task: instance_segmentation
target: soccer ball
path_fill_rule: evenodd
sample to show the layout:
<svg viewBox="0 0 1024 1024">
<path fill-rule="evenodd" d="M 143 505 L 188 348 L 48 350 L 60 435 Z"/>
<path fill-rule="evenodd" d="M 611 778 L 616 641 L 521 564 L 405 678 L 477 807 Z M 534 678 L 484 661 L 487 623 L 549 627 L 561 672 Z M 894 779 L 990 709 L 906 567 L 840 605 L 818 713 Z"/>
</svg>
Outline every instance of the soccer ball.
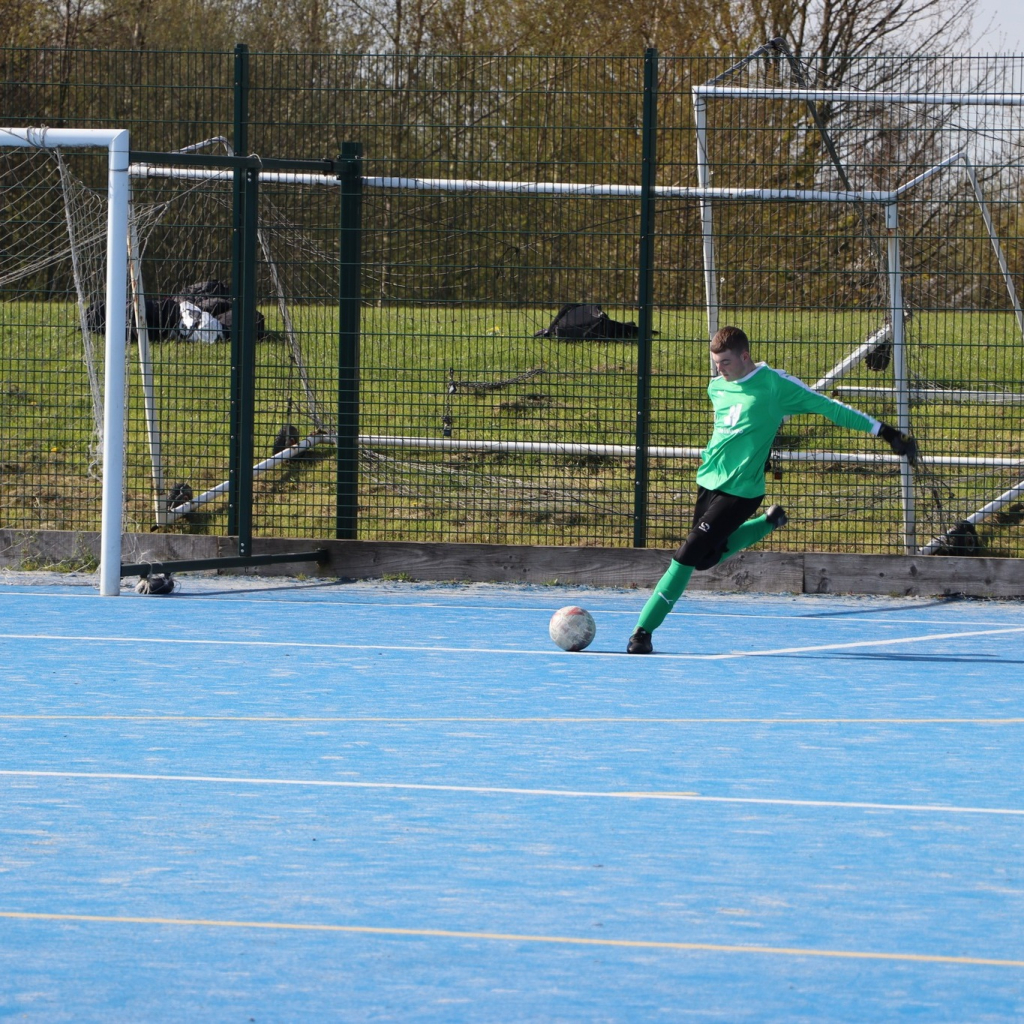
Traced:
<svg viewBox="0 0 1024 1024">
<path fill-rule="evenodd" d="M 549 628 L 549 635 L 556 645 L 566 651 L 577 652 L 584 650 L 592 643 L 596 633 L 596 627 L 593 617 L 586 610 L 576 606 L 566 606 L 555 612 L 550 621 Z"/>
</svg>

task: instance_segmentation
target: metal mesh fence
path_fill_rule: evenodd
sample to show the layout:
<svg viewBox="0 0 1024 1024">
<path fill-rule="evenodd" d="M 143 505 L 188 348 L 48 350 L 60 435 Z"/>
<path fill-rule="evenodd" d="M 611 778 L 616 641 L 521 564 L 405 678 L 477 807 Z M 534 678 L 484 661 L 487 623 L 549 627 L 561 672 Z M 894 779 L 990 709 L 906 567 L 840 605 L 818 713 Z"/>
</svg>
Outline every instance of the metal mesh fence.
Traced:
<svg viewBox="0 0 1024 1024">
<path fill-rule="evenodd" d="M 1021 286 L 1019 104 L 968 104 L 968 95 L 1021 96 L 1021 62 L 892 58 L 850 61 L 843 83 L 817 82 L 799 62 L 768 52 L 749 62 L 661 57 L 652 118 L 657 192 L 651 263 L 640 260 L 645 117 L 644 59 L 251 54 L 247 150 L 268 157 L 332 158 L 349 139 L 364 149 L 358 534 L 361 538 L 586 545 L 673 544 L 687 530 L 698 452 L 710 434 L 707 291 L 709 275 L 718 294 L 713 319 L 742 326 L 755 342 L 754 355 L 889 423 L 907 417 L 924 455 L 906 494 L 900 468 L 880 442 L 805 416 L 783 424 L 767 477 L 768 498 L 792 509 L 790 525 L 767 542 L 779 548 L 872 552 L 906 551 L 909 508 L 913 549 L 1022 554 L 1021 327 L 1014 294 Z M 335 531 L 339 206 L 336 184 L 294 184 L 263 178 L 260 188 L 255 458 L 266 460 L 285 439 L 309 442 L 301 455 L 261 470 L 254 480 L 254 529 L 258 535 L 329 536 Z M 3 515 L 7 526 L 94 528 L 99 519 L 89 378 L 68 256 L 2 288 L 4 451 Z M 214 344 L 180 321 L 164 333 L 151 321 L 149 356 L 130 351 L 127 511 L 131 527 L 226 532 L 231 524 L 221 493 L 182 516 L 173 510 L 227 482 L 231 432 L 230 323 Z M 172 150 L 238 131 L 232 55 L 9 52 L 1 121 L 129 126 L 134 149 Z M 199 284 L 220 280 L 231 293 L 232 182 L 164 177 L 136 180 L 134 206 L 146 300 L 205 303 Z M 598 303 L 616 322 L 638 322 L 643 273 L 650 273 L 652 337 L 570 341 L 537 335 L 566 303 Z M 670 189 L 697 186 L 700 154 L 711 187 L 832 193 L 835 201 L 715 197 L 710 234 L 697 198 Z M 894 359 L 889 245 L 895 231 L 901 249 L 905 380 Z M 771 89 L 837 88 L 887 93 L 877 100 L 778 98 Z M 693 92 L 730 70 L 717 83 L 746 94 L 706 94 L 706 152 L 698 154 Z M 35 172 L 8 164 L 2 174 L 5 210 L 24 202 Z M 897 199 L 898 227 L 887 227 L 885 202 L 863 200 L 865 190 L 892 192 L 923 176 Z M 606 186 L 604 192 L 535 187 L 497 190 L 493 182 Z M 652 449 L 643 474 L 634 456 L 643 428 Z M 76 452 L 65 473 L 52 470 L 62 444 Z M 95 185 L 96 170 L 80 157 L 76 179 Z M 58 236 L 63 209 L 57 207 L 41 216 Z M 645 380 L 642 345 L 650 343 L 651 375 Z M 146 374 L 152 375 L 154 401 L 144 402 Z"/>
</svg>

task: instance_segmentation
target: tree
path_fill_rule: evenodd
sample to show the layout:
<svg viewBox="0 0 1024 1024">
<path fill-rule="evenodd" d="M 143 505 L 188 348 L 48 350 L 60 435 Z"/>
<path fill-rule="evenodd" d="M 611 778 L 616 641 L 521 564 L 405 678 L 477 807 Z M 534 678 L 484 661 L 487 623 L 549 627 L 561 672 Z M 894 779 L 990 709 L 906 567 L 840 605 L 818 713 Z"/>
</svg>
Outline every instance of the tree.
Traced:
<svg viewBox="0 0 1024 1024">
<path fill-rule="evenodd" d="M 788 42 L 792 50 L 807 62 L 818 78 L 836 86 L 846 81 L 846 76 L 859 58 L 884 54 L 949 55 L 958 53 L 965 39 L 970 37 L 977 0 L 816 0 L 812 4 L 800 0 L 742 0 L 735 4 L 730 29 L 734 34 L 734 39 L 716 39 L 721 47 L 733 43 L 741 50 L 747 50 L 780 36 Z"/>
</svg>

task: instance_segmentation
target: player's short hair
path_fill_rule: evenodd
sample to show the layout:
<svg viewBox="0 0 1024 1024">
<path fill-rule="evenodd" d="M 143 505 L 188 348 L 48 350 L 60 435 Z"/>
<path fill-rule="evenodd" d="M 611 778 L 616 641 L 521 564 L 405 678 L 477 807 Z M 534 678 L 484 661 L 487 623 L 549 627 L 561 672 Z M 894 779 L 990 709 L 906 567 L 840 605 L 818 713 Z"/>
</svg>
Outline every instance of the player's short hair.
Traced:
<svg viewBox="0 0 1024 1024">
<path fill-rule="evenodd" d="M 743 330 L 734 326 L 726 326 L 719 329 L 713 337 L 710 343 L 710 352 L 718 354 L 728 351 L 739 354 L 750 349 L 749 339 Z"/>
</svg>

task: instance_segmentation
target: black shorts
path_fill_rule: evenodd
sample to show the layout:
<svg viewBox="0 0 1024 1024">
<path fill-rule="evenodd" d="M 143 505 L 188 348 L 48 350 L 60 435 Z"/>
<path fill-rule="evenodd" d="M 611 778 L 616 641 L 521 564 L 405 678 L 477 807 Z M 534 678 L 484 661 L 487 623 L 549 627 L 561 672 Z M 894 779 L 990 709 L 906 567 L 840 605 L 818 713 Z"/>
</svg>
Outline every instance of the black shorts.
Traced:
<svg viewBox="0 0 1024 1024">
<path fill-rule="evenodd" d="M 720 491 L 698 487 L 698 495 L 694 510 L 691 532 L 679 547 L 674 556 L 675 560 L 698 570 L 708 569 L 718 563 L 733 532 L 755 512 L 763 500 L 763 496 L 752 498 L 737 497 Z"/>
</svg>

